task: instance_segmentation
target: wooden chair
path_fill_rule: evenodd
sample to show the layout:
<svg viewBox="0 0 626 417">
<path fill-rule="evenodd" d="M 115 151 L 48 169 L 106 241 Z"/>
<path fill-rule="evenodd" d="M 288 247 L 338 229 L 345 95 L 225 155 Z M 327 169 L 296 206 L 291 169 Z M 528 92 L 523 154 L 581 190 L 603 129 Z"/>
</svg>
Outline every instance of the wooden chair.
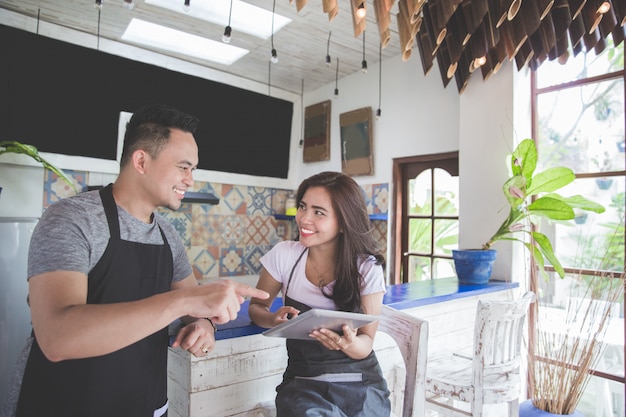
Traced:
<svg viewBox="0 0 626 417">
<path fill-rule="evenodd" d="M 529 291 L 516 301 L 479 301 L 477 306 L 472 357 L 465 357 L 451 353 L 428 361 L 426 381 L 426 409 L 435 411 L 444 416 L 468 416 L 479 417 L 483 416 L 483 405 L 508 403 L 508 417 L 518 417 L 521 384 L 520 365 L 525 321 L 530 304 L 535 300 L 535 294 Z"/>
<path fill-rule="evenodd" d="M 388 306 L 383 305 L 378 330 L 389 335 L 396 342 L 403 359 L 406 371 L 403 399 L 402 417 L 425 417 L 425 384 L 427 360 L 428 330 L 428 322 Z"/>
<path fill-rule="evenodd" d="M 387 306 L 383 305 L 379 323 L 378 331 L 388 334 L 395 342 L 402 356 L 406 371 L 403 395 L 403 404 L 401 417 L 425 417 L 425 387 L 428 335 L 428 322 Z M 273 400 L 259 404 L 258 409 L 263 417 L 276 417 L 276 412 Z"/>
</svg>

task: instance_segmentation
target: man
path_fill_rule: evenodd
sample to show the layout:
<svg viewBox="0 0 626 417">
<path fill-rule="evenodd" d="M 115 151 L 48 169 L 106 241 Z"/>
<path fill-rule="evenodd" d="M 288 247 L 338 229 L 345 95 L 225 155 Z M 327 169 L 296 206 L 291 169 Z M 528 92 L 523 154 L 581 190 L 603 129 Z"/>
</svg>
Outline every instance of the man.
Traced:
<svg viewBox="0 0 626 417">
<path fill-rule="evenodd" d="M 265 298 L 268 294 L 245 285 L 225 280 L 199 287 L 193 274 L 181 240 L 172 225 L 153 212 L 158 206 L 178 209 L 185 192 L 193 186 L 192 174 L 198 163 L 198 149 L 193 135 L 198 123 L 196 118 L 164 105 L 143 107 L 134 114 L 127 125 L 119 175 L 114 183 L 102 189 L 62 200 L 46 209 L 32 237 L 28 264 L 29 292 L 34 338 L 25 371 L 16 413 L 18 417 L 32 416 L 87 417 L 93 416 L 146 417 L 167 415 L 167 367 L 168 325 L 180 317 L 187 325 L 181 328 L 172 345 L 186 350 L 197 356 L 205 356 L 215 345 L 213 323 L 224 323 L 235 318 L 246 295 Z"/>
</svg>

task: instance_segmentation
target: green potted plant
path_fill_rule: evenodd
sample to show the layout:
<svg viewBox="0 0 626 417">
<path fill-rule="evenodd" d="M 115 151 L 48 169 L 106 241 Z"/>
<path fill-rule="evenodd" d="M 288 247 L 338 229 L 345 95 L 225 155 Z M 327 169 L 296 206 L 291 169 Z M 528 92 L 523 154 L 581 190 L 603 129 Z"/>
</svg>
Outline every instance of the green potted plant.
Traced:
<svg viewBox="0 0 626 417">
<path fill-rule="evenodd" d="M 22 154 L 30 157 L 39 163 L 45 168 L 53 172 L 69 185 L 76 191 L 76 188 L 72 180 L 64 174 L 62 170 L 56 167 L 42 157 L 40 155 L 36 147 L 15 141 L 0 141 L 0 155 L 7 153 Z"/>
<path fill-rule="evenodd" d="M 488 281 L 495 258 L 495 251 L 491 247 L 496 241 L 503 240 L 517 241 L 523 243 L 530 252 L 543 276 L 547 276 L 544 268 L 546 261 L 550 262 L 561 278 L 565 275 L 561 264 L 554 253 L 552 244 L 546 235 L 538 231 L 537 227 L 542 219 L 553 221 L 572 221 L 580 211 L 604 212 L 605 208 L 599 204 L 579 195 L 565 197 L 554 192 L 573 182 L 576 174 L 568 167 L 554 167 L 535 174 L 539 156 L 533 139 L 524 139 L 509 157 L 511 177 L 503 184 L 503 191 L 510 207 L 508 216 L 489 240 L 483 244 L 482 249 L 470 250 L 453 250 L 453 257 L 459 281 L 463 283 L 483 283 Z M 477 267 L 480 277 L 477 281 L 471 278 L 473 271 L 472 257 L 477 257 L 488 263 Z"/>
</svg>

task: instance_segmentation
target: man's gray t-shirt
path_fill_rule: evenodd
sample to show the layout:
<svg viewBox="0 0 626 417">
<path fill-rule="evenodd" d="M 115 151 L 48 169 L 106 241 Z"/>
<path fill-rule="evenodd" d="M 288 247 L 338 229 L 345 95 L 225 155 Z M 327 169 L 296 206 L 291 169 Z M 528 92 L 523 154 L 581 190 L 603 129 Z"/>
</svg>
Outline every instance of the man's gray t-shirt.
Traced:
<svg viewBox="0 0 626 417">
<path fill-rule="evenodd" d="M 81 272 L 88 275 L 100 259 L 108 244 L 110 233 L 103 205 L 98 191 L 90 191 L 59 201 L 47 208 L 35 229 L 31 239 L 28 261 L 28 278 L 42 273 L 61 270 Z M 173 225 L 163 217 L 155 213 L 151 224 L 147 224 L 135 218 L 119 206 L 117 206 L 121 240 L 158 245 L 164 243 L 158 226 L 163 230 L 172 251 L 173 261 L 173 282 L 184 279 L 193 272 L 181 239 Z"/>
</svg>

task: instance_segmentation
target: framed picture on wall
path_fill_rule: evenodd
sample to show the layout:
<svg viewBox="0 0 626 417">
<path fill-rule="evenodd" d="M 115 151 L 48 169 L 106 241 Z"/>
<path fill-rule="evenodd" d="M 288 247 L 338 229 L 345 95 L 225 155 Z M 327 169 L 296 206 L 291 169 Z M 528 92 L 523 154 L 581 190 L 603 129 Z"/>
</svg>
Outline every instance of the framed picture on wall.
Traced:
<svg viewBox="0 0 626 417">
<path fill-rule="evenodd" d="M 368 175 L 373 175 L 372 130 L 372 107 L 363 108 L 340 114 L 341 150 L 342 172 L 351 176 Z"/>
<path fill-rule="evenodd" d="M 322 102 L 306 107 L 305 112 L 303 154 L 303 162 L 313 162 L 330 160 L 330 126 L 331 100 Z"/>
</svg>

